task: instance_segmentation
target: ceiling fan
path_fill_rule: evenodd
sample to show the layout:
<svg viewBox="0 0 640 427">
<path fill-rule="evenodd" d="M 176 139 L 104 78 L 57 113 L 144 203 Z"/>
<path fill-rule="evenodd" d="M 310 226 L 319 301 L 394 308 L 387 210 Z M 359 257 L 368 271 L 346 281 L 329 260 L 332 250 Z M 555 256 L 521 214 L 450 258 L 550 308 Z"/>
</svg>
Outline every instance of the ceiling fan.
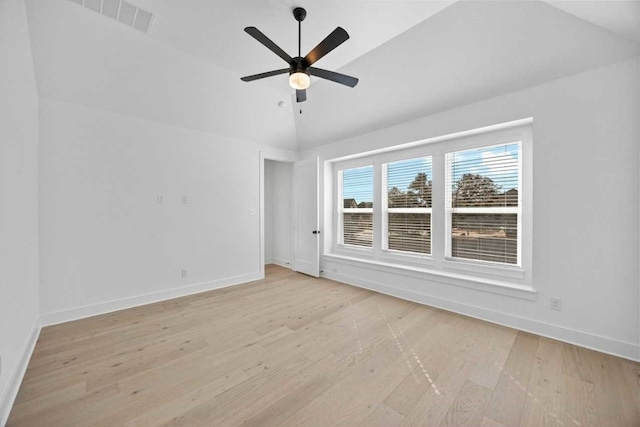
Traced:
<svg viewBox="0 0 640 427">
<path fill-rule="evenodd" d="M 338 27 L 305 56 L 301 58 L 301 23 L 305 18 L 307 13 L 304 8 L 298 7 L 293 10 L 293 15 L 298 23 L 299 30 L 298 39 L 298 56 L 293 58 L 255 27 L 247 27 L 243 30 L 254 38 L 289 64 L 288 68 L 281 69 L 243 77 L 240 80 L 247 82 L 282 74 L 289 73 L 289 85 L 296 90 L 296 99 L 298 103 L 306 101 L 306 90 L 310 84 L 310 76 L 318 77 L 354 88 L 358 82 L 357 78 L 335 72 L 314 67 L 312 65 L 327 54 L 350 38 L 348 34 L 343 28 Z"/>
</svg>

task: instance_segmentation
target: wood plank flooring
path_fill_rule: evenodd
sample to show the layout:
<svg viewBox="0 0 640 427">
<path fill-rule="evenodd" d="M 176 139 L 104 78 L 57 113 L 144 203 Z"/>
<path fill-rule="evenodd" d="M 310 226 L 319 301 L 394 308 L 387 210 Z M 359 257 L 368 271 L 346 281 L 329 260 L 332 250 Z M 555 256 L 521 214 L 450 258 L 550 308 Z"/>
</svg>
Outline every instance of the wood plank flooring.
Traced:
<svg viewBox="0 0 640 427">
<path fill-rule="evenodd" d="M 324 279 L 313 279 L 276 266 L 268 266 L 265 280 L 43 328 L 7 425 L 11 426 L 148 426 L 171 425 L 200 426 L 364 426 L 607 427 L 640 427 L 640 364 L 633 362 Z"/>
</svg>

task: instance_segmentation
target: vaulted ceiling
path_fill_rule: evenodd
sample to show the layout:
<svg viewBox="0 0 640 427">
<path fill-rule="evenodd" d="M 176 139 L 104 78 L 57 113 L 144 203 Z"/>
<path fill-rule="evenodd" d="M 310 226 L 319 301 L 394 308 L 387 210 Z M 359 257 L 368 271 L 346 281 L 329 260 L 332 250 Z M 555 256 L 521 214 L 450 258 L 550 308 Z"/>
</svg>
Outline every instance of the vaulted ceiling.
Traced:
<svg viewBox="0 0 640 427">
<path fill-rule="evenodd" d="M 133 29 L 67 0 L 26 0 L 36 74 L 40 96 L 221 135 L 294 149 L 306 149 L 336 140 L 538 84 L 639 55 L 640 36 L 640 2 L 633 1 L 421 1 L 215 0 L 131 0 L 135 4 L 155 14 L 149 35 Z M 244 75 L 285 67 L 285 63 L 242 31 L 245 26 L 256 26 L 292 55 L 297 51 L 297 25 L 290 13 L 294 6 L 304 6 L 309 14 L 302 27 L 302 49 L 305 54 L 337 26 L 345 28 L 352 38 L 318 63 L 323 68 L 332 69 L 361 78 L 355 90 L 325 81 L 314 81 L 308 92 L 308 102 L 296 105 L 285 74 L 249 84 L 239 80 Z"/>
</svg>

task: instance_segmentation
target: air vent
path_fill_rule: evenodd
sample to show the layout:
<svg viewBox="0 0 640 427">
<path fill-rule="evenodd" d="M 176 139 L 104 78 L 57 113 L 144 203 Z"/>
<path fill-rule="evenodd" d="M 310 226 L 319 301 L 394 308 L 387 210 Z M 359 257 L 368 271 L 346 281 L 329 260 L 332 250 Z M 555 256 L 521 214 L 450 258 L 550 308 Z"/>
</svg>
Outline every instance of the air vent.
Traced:
<svg viewBox="0 0 640 427">
<path fill-rule="evenodd" d="M 138 8 L 137 12 L 133 26 L 139 30 L 145 32 L 147 32 L 152 20 L 153 16 L 150 12 Z"/>
<path fill-rule="evenodd" d="M 120 7 L 120 12 L 118 16 L 118 20 L 125 25 L 132 26 L 134 21 L 137 10 L 137 8 L 129 3 L 122 0 Z"/>
<path fill-rule="evenodd" d="M 102 9 L 102 14 L 108 17 L 113 19 L 117 19 L 120 6 L 120 0 L 103 0 Z"/>
<path fill-rule="evenodd" d="M 100 12 L 101 8 L 101 0 L 84 0 L 84 6 L 96 12 Z"/>
<path fill-rule="evenodd" d="M 124 0 L 68 0 L 74 3 L 81 5 L 88 9 L 92 10 L 128 26 L 148 34 L 154 17 L 152 13 L 142 9 Z"/>
</svg>

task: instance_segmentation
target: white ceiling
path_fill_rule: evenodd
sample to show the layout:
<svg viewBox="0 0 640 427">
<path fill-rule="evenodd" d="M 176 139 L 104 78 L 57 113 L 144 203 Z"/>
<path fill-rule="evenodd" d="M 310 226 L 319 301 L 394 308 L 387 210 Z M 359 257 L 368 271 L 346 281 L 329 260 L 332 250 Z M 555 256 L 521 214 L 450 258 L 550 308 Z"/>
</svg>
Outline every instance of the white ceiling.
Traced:
<svg viewBox="0 0 640 427">
<path fill-rule="evenodd" d="M 130 0 L 135 4 L 154 13 L 155 18 L 148 36 L 65 0 L 26 0 L 39 90 L 43 96 L 192 129 L 296 149 L 303 149 L 543 82 L 637 55 L 640 38 L 640 1 L 504 1 L 246 0 Z M 240 76 L 286 67 L 283 61 L 242 31 L 245 26 L 256 26 L 290 54 L 297 54 L 297 24 L 290 13 L 294 6 L 304 6 L 309 13 L 302 27 L 303 56 L 337 26 L 345 28 L 352 38 L 318 62 L 318 66 L 358 76 L 361 80 L 355 90 L 319 80 L 309 89 L 309 101 L 303 104 L 304 114 L 299 116 L 285 75 L 249 83 L 240 82 Z M 286 100 L 286 108 L 277 108 L 279 100 Z"/>
<path fill-rule="evenodd" d="M 638 55 L 638 44 L 560 10 L 544 2 L 534 1 L 461 1 L 344 67 L 343 72 L 360 77 L 360 84 L 352 90 L 324 81 L 309 89 L 302 115 L 296 115 L 297 143 L 303 149 L 353 136 L 518 90 Z"/>
<path fill-rule="evenodd" d="M 40 96 L 204 132 L 290 148 L 295 148 L 295 127 L 291 110 L 278 108 L 276 103 L 283 98 L 281 92 L 263 85 L 250 86 L 240 81 L 236 74 L 213 63 L 152 40 L 145 34 L 65 0 L 26 0 L 37 83 Z"/>
<path fill-rule="evenodd" d="M 627 1 L 623 0 L 579 1 L 581 0 L 545 0 L 550 4 L 575 16 L 585 20 L 610 31 L 634 41 L 640 42 L 640 1 L 636 0 Z"/>
</svg>

